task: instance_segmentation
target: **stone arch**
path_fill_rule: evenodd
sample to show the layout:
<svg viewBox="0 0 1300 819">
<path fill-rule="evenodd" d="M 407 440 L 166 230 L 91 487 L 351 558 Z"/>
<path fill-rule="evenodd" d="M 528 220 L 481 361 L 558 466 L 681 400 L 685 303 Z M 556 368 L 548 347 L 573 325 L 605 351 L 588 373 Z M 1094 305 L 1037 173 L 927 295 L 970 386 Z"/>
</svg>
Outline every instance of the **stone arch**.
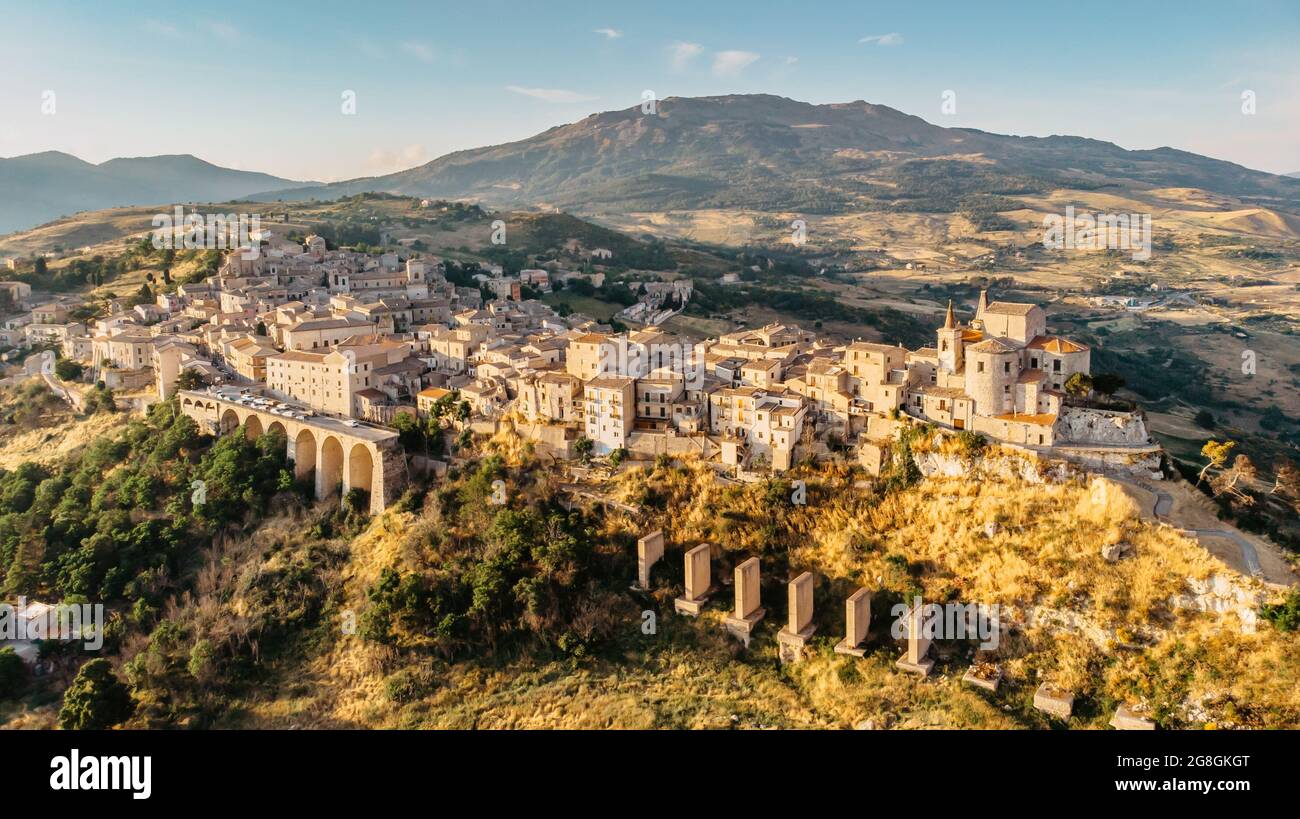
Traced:
<svg viewBox="0 0 1300 819">
<path fill-rule="evenodd" d="M 338 492 L 343 479 L 344 451 L 338 438 L 334 436 L 327 436 L 321 446 L 321 453 L 317 473 L 317 496 L 322 499 L 327 498 Z"/>
<path fill-rule="evenodd" d="M 359 443 L 352 446 L 348 456 L 348 489 L 361 489 L 367 492 L 372 492 L 374 461 L 373 457 L 368 447 Z"/>
<path fill-rule="evenodd" d="M 193 402 L 187 397 L 182 400 L 182 407 L 189 407 L 193 406 Z"/>
<path fill-rule="evenodd" d="M 263 427 L 260 419 L 256 413 L 250 413 L 245 420 L 245 435 L 248 440 L 253 441 L 262 435 L 263 431 Z"/>
<path fill-rule="evenodd" d="M 234 431 L 239 426 L 240 422 L 238 415 L 234 409 L 228 408 L 221 414 L 219 426 L 220 434 L 224 435 Z"/>
<path fill-rule="evenodd" d="M 304 427 L 298 433 L 295 439 L 292 453 L 295 464 L 295 477 L 302 479 L 310 478 L 314 480 L 314 475 L 316 466 L 317 446 L 316 438 L 309 428 Z"/>
<path fill-rule="evenodd" d="M 288 436 L 287 431 L 283 423 L 278 420 L 273 420 L 266 429 L 266 434 L 272 434 L 277 433 L 285 437 L 287 441 Z"/>
</svg>

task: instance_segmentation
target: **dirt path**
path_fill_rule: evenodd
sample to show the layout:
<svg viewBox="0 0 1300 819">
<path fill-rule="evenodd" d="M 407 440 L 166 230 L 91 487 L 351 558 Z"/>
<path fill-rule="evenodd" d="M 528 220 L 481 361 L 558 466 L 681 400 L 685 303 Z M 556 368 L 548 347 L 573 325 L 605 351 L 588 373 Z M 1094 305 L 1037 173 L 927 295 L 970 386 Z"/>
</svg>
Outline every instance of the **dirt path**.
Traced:
<svg viewBox="0 0 1300 819">
<path fill-rule="evenodd" d="M 1300 583 L 1300 579 L 1279 547 L 1266 539 L 1244 532 L 1218 519 L 1208 499 L 1185 481 L 1154 482 L 1142 480 L 1113 478 L 1138 502 L 1143 519 L 1167 523 L 1182 530 L 1194 538 L 1210 553 L 1241 574 L 1255 577 L 1270 585 L 1291 586 Z"/>
</svg>

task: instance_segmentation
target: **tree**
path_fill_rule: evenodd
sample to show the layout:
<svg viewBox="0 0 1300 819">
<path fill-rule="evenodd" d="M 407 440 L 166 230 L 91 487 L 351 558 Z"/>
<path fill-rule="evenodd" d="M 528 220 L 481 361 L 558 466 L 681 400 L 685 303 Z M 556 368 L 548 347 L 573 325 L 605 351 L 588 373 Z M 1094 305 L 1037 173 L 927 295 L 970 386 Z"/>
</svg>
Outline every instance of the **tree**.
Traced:
<svg viewBox="0 0 1300 819">
<path fill-rule="evenodd" d="M 1065 384 L 1065 389 L 1067 393 L 1081 400 L 1087 397 L 1093 388 L 1093 379 L 1088 374 L 1080 372 L 1076 372 L 1069 377 Z"/>
<path fill-rule="evenodd" d="M 1218 442 L 1212 439 L 1203 444 L 1201 455 L 1206 458 L 1207 462 L 1198 475 L 1198 485 L 1211 469 L 1220 469 L 1225 465 L 1232 449 L 1237 445 L 1232 441 Z"/>
<path fill-rule="evenodd" d="M 1240 453 L 1233 461 L 1231 467 L 1222 471 L 1211 479 L 1210 484 L 1212 490 L 1216 496 L 1228 495 L 1244 505 L 1253 505 L 1255 499 L 1245 491 L 1245 485 L 1257 478 L 1258 473 L 1256 467 L 1246 455 Z"/>
<path fill-rule="evenodd" d="M 208 385 L 207 379 L 201 371 L 193 368 L 188 368 L 181 371 L 177 378 L 176 384 L 178 389 L 187 390 L 198 390 Z"/>
<path fill-rule="evenodd" d="M 1212 414 L 1207 410 L 1203 409 L 1197 412 L 1194 420 L 1197 425 L 1205 429 L 1214 429 L 1216 425 L 1216 420 Z"/>
<path fill-rule="evenodd" d="M 585 436 L 581 436 L 573 443 L 573 448 L 576 455 L 585 463 L 589 458 L 594 447 L 593 441 Z"/>
<path fill-rule="evenodd" d="M 85 663 L 65 693 L 63 705 L 59 714 L 59 723 L 62 728 L 70 730 L 100 730 L 110 728 L 129 718 L 134 713 L 134 706 L 128 689 L 114 675 L 111 664 L 107 659 L 98 658 Z"/>
<path fill-rule="evenodd" d="M 79 379 L 83 371 L 82 365 L 68 359 L 60 358 L 55 365 L 55 373 L 58 378 L 62 380 L 73 381 Z"/>
<path fill-rule="evenodd" d="M 132 306 L 149 304 L 154 301 L 154 295 L 148 283 L 145 281 L 132 299 Z"/>
<path fill-rule="evenodd" d="M 612 467 L 616 468 L 621 464 L 628 454 L 626 448 L 620 447 L 611 452 L 609 456 L 609 462 Z"/>
<path fill-rule="evenodd" d="M 1113 396 L 1115 392 L 1124 387 L 1126 383 L 1124 378 L 1118 375 L 1110 373 L 1103 373 L 1093 376 L 1093 389 L 1097 392 L 1108 397 Z"/>
<path fill-rule="evenodd" d="M 1300 469 L 1290 460 L 1283 459 L 1276 466 L 1273 486 L 1269 494 L 1279 494 L 1290 499 L 1297 512 L 1300 512 Z"/>
<path fill-rule="evenodd" d="M 425 436 L 423 425 L 409 412 L 399 412 L 394 417 L 391 425 L 399 434 L 399 441 L 407 452 L 414 452 L 424 448 Z"/>
<path fill-rule="evenodd" d="M 25 677 L 25 667 L 21 659 L 12 647 L 0 648 L 0 700 L 11 699 L 15 697 L 23 685 Z"/>
</svg>

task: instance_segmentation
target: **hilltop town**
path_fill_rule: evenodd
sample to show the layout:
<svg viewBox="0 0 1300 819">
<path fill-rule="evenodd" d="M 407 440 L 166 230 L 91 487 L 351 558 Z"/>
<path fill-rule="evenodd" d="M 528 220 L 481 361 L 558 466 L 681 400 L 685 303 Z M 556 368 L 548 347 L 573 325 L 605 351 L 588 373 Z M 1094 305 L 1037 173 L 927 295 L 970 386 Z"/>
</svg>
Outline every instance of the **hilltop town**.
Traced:
<svg viewBox="0 0 1300 819">
<path fill-rule="evenodd" d="M 692 455 L 740 477 L 785 472 L 797 462 L 845 453 L 876 474 L 899 427 L 918 421 L 1020 449 L 1032 457 L 1072 461 L 1085 467 L 1158 477 L 1159 449 L 1147 433 L 1141 412 L 1094 399 L 1088 346 L 1050 333 L 1042 306 L 993 300 L 982 292 L 974 317 L 960 322 L 951 304 L 931 346 L 915 349 L 858 340 L 840 345 L 794 325 L 777 323 L 694 340 L 663 331 L 653 322 L 690 299 L 689 280 L 640 288 L 639 299 L 620 315 L 648 321 L 624 332 L 577 312 L 563 316 L 530 295 L 551 290 L 551 280 L 597 277 L 612 251 L 593 249 L 588 273 L 532 267 L 512 277 L 491 266 L 461 285 L 449 280 L 442 258 L 405 249 L 369 252 L 329 247 L 319 235 L 297 243 L 263 228 L 255 253 L 231 249 L 214 276 L 181 285 L 146 304 L 110 303 L 111 313 L 86 323 L 70 320 L 77 296 L 30 305 L 31 288 L 19 282 L 1 283 L 11 303 L 29 309 L 5 321 L 2 341 L 14 346 L 58 345 L 64 358 L 85 364 L 95 382 L 146 405 L 184 391 L 183 406 L 213 432 L 227 431 L 254 411 L 274 422 L 279 415 L 312 428 L 312 455 L 293 453 L 301 475 L 328 463 L 322 452 L 326 426 L 383 441 L 441 408 L 455 406 L 459 423 L 485 433 L 507 423 L 544 453 L 561 460 Z M 370 477 L 338 458 L 339 475 L 317 477 L 318 493 L 380 486 L 383 456 L 375 451 Z"/>
</svg>

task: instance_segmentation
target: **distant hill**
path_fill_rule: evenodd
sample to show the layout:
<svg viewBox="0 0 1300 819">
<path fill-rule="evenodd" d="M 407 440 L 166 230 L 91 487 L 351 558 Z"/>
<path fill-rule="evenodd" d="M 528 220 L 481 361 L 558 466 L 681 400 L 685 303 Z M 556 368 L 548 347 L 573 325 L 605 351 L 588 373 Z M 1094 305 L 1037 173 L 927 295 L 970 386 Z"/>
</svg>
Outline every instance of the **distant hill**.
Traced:
<svg viewBox="0 0 1300 819">
<path fill-rule="evenodd" d="M 11 158 L 0 158 L 0 235 L 32 227 L 62 216 L 82 211 L 121 206 L 199 201 L 226 201 L 273 189 L 303 184 L 266 174 L 222 168 L 189 155 L 173 155 L 114 159 L 95 165 L 63 152 L 50 151 Z"/>
<path fill-rule="evenodd" d="M 889 107 L 862 102 L 816 105 L 770 95 L 734 95 L 696 98 L 668 98 L 660 103 L 658 116 L 642 115 L 640 107 L 595 114 L 514 143 L 456 152 L 411 169 L 388 175 L 271 192 L 259 199 L 331 198 L 369 191 L 478 201 L 493 207 L 553 207 L 580 213 L 736 207 L 826 213 L 879 209 L 911 211 L 997 210 L 996 196 L 1043 192 L 1058 188 L 1192 187 L 1238 197 L 1263 206 L 1300 209 L 1300 181 L 1167 147 L 1133 152 L 1107 142 L 1073 136 L 1021 137 L 937 126 Z"/>
</svg>

